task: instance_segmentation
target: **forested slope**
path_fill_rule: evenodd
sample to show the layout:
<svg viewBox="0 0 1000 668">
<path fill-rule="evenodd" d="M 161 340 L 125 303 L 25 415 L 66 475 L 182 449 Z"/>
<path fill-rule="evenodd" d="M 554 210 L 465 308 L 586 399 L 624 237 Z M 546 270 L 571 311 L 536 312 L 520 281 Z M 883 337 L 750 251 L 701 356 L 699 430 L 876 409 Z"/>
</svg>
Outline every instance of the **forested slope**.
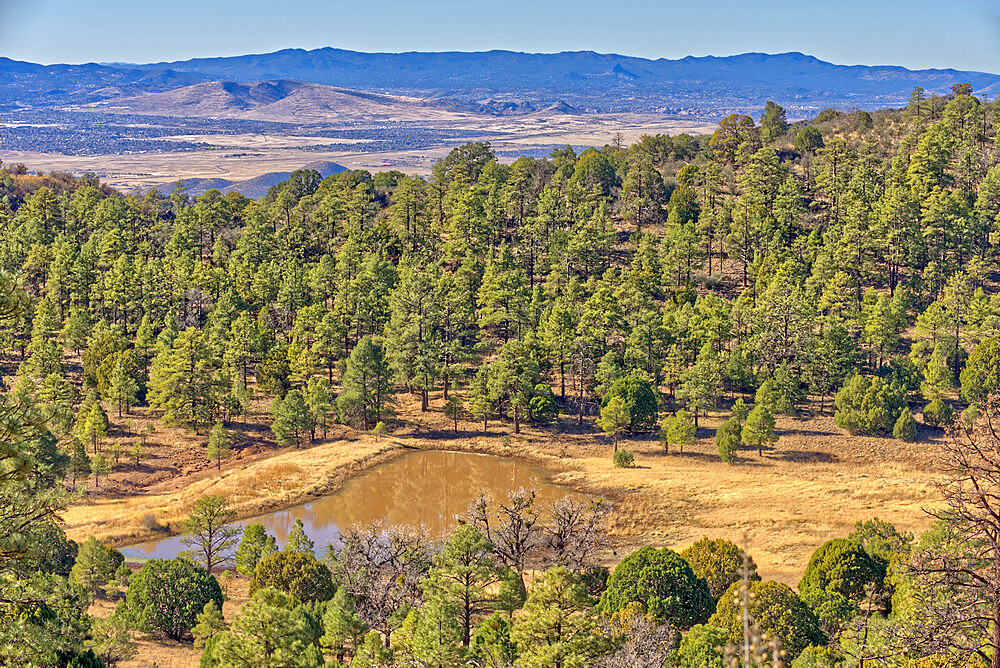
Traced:
<svg viewBox="0 0 1000 668">
<path fill-rule="evenodd" d="M 56 527 L 38 520 L 62 504 L 63 479 L 92 476 L 95 488 L 111 468 L 107 431 L 137 410 L 208 436 L 208 456 L 220 462 L 228 455 L 226 432 L 264 400 L 277 443 L 303 445 L 337 421 L 360 429 L 393 428 L 393 409 L 414 394 L 424 410 L 440 392 L 450 416 L 505 422 L 517 433 L 524 421 L 547 425 L 559 414 L 598 423 L 616 444 L 622 433 L 661 430 L 666 443 L 685 443 L 700 416 L 723 409 L 734 416 L 719 433 L 720 453 L 728 461 L 775 441 L 774 413 L 792 413 L 811 397 L 825 411 L 835 393 L 837 424 L 849 432 L 912 438 L 912 408 L 923 408 L 926 424 L 947 424 L 956 406 L 970 425 L 998 387 L 1000 304 L 996 282 L 1000 174 L 996 103 L 982 103 L 960 84 L 949 97 L 925 99 L 917 90 L 906 110 L 821 114 L 809 124 L 788 125 L 779 106 L 770 104 L 757 125 L 749 116 L 728 116 L 712 137 L 646 137 L 636 144 L 499 164 L 486 143 L 454 149 L 426 180 L 393 173 L 349 172 L 328 177 L 302 170 L 255 202 L 235 193 L 119 195 L 89 178 L 31 175 L 18 165 L 0 170 L 0 263 L 9 287 L 2 340 L 11 446 L 3 492 L 30 520 L 2 528 L 20 548 L 0 552 L 9 573 L 68 570 L 67 563 L 38 565 Z M 73 650 L 73 633 L 58 631 L 57 614 L 44 625 L 21 616 L 33 633 L 62 633 L 59 649 Z M 12 604 L 38 600 L 67 584 L 53 575 Z M 585 597 L 569 573 L 549 571 L 545 585 Z M 737 614 L 719 601 L 718 624 Z M 710 612 L 715 598 L 697 604 Z"/>
</svg>

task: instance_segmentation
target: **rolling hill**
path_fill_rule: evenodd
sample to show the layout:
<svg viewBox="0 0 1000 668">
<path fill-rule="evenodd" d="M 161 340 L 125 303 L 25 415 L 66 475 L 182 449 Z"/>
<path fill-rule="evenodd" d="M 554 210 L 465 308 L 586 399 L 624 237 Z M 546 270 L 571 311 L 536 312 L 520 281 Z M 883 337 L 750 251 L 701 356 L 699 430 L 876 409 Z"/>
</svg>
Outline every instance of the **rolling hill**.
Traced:
<svg viewBox="0 0 1000 668">
<path fill-rule="evenodd" d="M 270 80 L 250 83 L 214 81 L 131 97 L 118 98 L 87 104 L 84 108 L 117 113 L 148 114 L 166 116 L 226 118 L 284 122 L 292 119 L 301 123 L 332 121 L 413 120 L 455 120 L 462 112 L 455 104 L 447 105 L 410 97 L 386 95 L 298 81 L 284 80 Z"/>
</svg>

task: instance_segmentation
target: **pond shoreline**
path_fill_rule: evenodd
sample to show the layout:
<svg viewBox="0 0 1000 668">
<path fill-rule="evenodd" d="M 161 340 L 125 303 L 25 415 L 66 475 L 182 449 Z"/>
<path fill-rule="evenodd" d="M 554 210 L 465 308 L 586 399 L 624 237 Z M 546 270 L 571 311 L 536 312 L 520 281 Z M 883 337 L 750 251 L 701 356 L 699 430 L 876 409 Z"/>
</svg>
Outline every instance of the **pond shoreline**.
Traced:
<svg viewBox="0 0 1000 668">
<path fill-rule="evenodd" d="M 297 450 L 285 450 L 236 470 L 223 471 L 223 477 L 207 484 L 194 483 L 166 498 L 174 513 L 155 513 L 160 528 L 150 527 L 132 513 L 131 522 L 114 522 L 114 517 L 84 524 L 72 522 L 75 509 L 104 506 L 104 518 L 120 513 L 129 513 L 128 501 L 144 499 L 142 495 L 115 499 L 98 499 L 93 502 L 73 505 L 67 512 L 68 531 L 73 538 L 84 539 L 87 528 L 107 544 L 117 547 L 128 547 L 154 540 L 166 539 L 183 533 L 184 508 L 188 508 L 196 498 L 209 493 L 225 493 L 224 485 L 212 484 L 235 478 L 239 496 L 233 503 L 238 522 L 268 514 L 287 510 L 337 494 L 352 480 L 411 452 L 424 451 L 455 452 L 497 457 L 529 464 L 544 473 L 544 480 L 578 494 L 608 497 L 611 490 L 600 490 L 570 458 L 546 455 L 533 448 L 515 445 L 506 447 L 493 443 L 499 439 L 489 437 L 439 442 L 432 442 L 415 435 L 406 434 L 387 438 L 380 444 L 367 435 L 333 440 Z M 306 480 L 277 494 L 268 489 L 238 484 L 248 471 L 265 468 L 281 460 L 305 463 L 311 459 L 311 455 L 334 449 L 340 451 L 341 460 L 334 465 L 315 467 Z M 374 451 L 366 453 L 360 445 L 375 446 Z"/>
<path fill-rule="evenodd" d="M 544 513 L 555 501 L 566 496 L 583 496 L 569 487 L 553 482 L 551 471 L 524 459 L 465 451 L 424 448 L 398 448 L 396 457 L 386 457 L 387 461 L 368 467 L 347 479 L 339 490 L 289 507 L 233 521 L 236 526 L 258 521 L 283 545 L 293 524 L 301 520 L 307 535 L 314 541 L 319 556 L 329 544 L 337 544 L 345 531 L 351 527 L 381 523 L 387 526 L 397 525 L 420 531 L 435 541 L 451 533 L 456 525 L 456 517 L 461 516 L 481 492 L 495 499 L 503 499 L 514 490 L 526 487 L 536 490 L 538 508 Z M 174 557 L 185 548 L 180 536 L 159 535 L 147 540 L 122 546 L 128 560 Z"/>
</svg>

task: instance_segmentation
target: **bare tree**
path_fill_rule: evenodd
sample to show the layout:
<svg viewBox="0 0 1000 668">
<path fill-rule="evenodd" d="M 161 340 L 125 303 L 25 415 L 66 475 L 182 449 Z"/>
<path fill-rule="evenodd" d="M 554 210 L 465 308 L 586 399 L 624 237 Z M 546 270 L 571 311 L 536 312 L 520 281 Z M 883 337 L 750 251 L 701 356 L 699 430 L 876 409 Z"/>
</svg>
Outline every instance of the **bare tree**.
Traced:
<svg viewBox="0 0 1000 668">
<path fill-rule="evenodd" d="M 228 560 L 237 544 L 240 528 L 231 524 L 236 518 L 236 512 L 230 507 L 226 498 L 220 495 L 208 495 L 197 500 L 185 526 L 188 535 L 181 539 L 183 544 L 190 546 L 209 572 L 216 566 Z"/>
<path fill-rule="evenodd" d="M 419 583 L 428 572 L 431 562 L 431 548 L 424 531 L 395 526 L 385 526 L 377 522 L 365 526 L 353 527 L 342 536 L 342 548 L 334 554 L 333 573 L 353 597 L 358 614 L 367 625 L 383 633 L 388 643 L 391 632 L 390 618 L 403 606 L 416 604 L 420 597 Z"/>
<path fill-rule="evenodd" d="M 617 612 L 604 622 L 603 629 L 606 635 L 612 639 L 615 649 L 601 660 L 599 664 L 600 668 L 663 668 L 668 659 L 676 656 L 675 647 L 680 637 L 678 632 L 668 624 L 660 624 L 651 616 L 644 613 L 640 606 L 633 604 Z"/>
<path fill-rule="evenodd" d="M 914 576 L 913 611 L 907 616 L 912 621 L 899 629 L 901 644 L 930 651 L 946 651 L 968 658 L 978 655 L 993 668 L 1000 668 L 1000 431 L 1000 396 L 990 397 L 979 419 L 967 427 L 953 426 L 943 450 L 945 477 L 939 486 L 946 506 L 928 513 L 941 522 L 942 531 L 932 546 L 914 551 L 909 573 Z"/>
<path fill-rule="evenodd" d="M 510 492 L 506 503 L 497 503 L 494 510 L 489 496 L 483 494 L 471 504 L 464 521 L 478 528 L 493 545 L 499 561 L 515 570 L 523 588 L 524 584 L 524 572 L 530 559 L 543 545 L 543 529 L 539 521 L 540 514 L 535 505 L 536 492 L 532 489 L 521 488 Z"/>
<path fill-rule="evenodd" d="M 605 528 L 605 523 L 611 507 L 601 499 L 582 499 L 566 495 L 552 504 L 551 518 L 544 528 L 546 545 L 551 551 L 554 564 L 562 565 L 577 571 L 581 571 L 592 564 L 594 555 L 608 544 Z"/>
</svg>

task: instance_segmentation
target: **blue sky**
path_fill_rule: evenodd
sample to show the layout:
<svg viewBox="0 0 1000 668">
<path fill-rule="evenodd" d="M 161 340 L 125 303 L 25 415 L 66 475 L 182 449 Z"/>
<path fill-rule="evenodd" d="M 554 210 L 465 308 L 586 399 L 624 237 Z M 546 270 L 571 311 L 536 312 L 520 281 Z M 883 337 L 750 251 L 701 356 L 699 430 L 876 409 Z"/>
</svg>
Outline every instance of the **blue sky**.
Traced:
<svg viewBox="0 0 1000 668">
<path fill-rule="evenodd" d="M 677 58 L 689 55 L 726 55 L 751 51 L 776 52 L 799 51 L 842 64 L 897 64 L 913 68 L 940 67 L 1000 72 L 1000 2 L 993 0 L 691 0 L 682 3 L 671 0 L 355 0 L 351 1 L 259 0 L 0 0 L 0 56 L 37 62 L 142 62 L 267 52 L 289 47 L 310 48 L 329 46 L 366 51 L 420 51 L 505 49 L 540 52 L 591 50 L 654 58 Z"/>
</svg>

